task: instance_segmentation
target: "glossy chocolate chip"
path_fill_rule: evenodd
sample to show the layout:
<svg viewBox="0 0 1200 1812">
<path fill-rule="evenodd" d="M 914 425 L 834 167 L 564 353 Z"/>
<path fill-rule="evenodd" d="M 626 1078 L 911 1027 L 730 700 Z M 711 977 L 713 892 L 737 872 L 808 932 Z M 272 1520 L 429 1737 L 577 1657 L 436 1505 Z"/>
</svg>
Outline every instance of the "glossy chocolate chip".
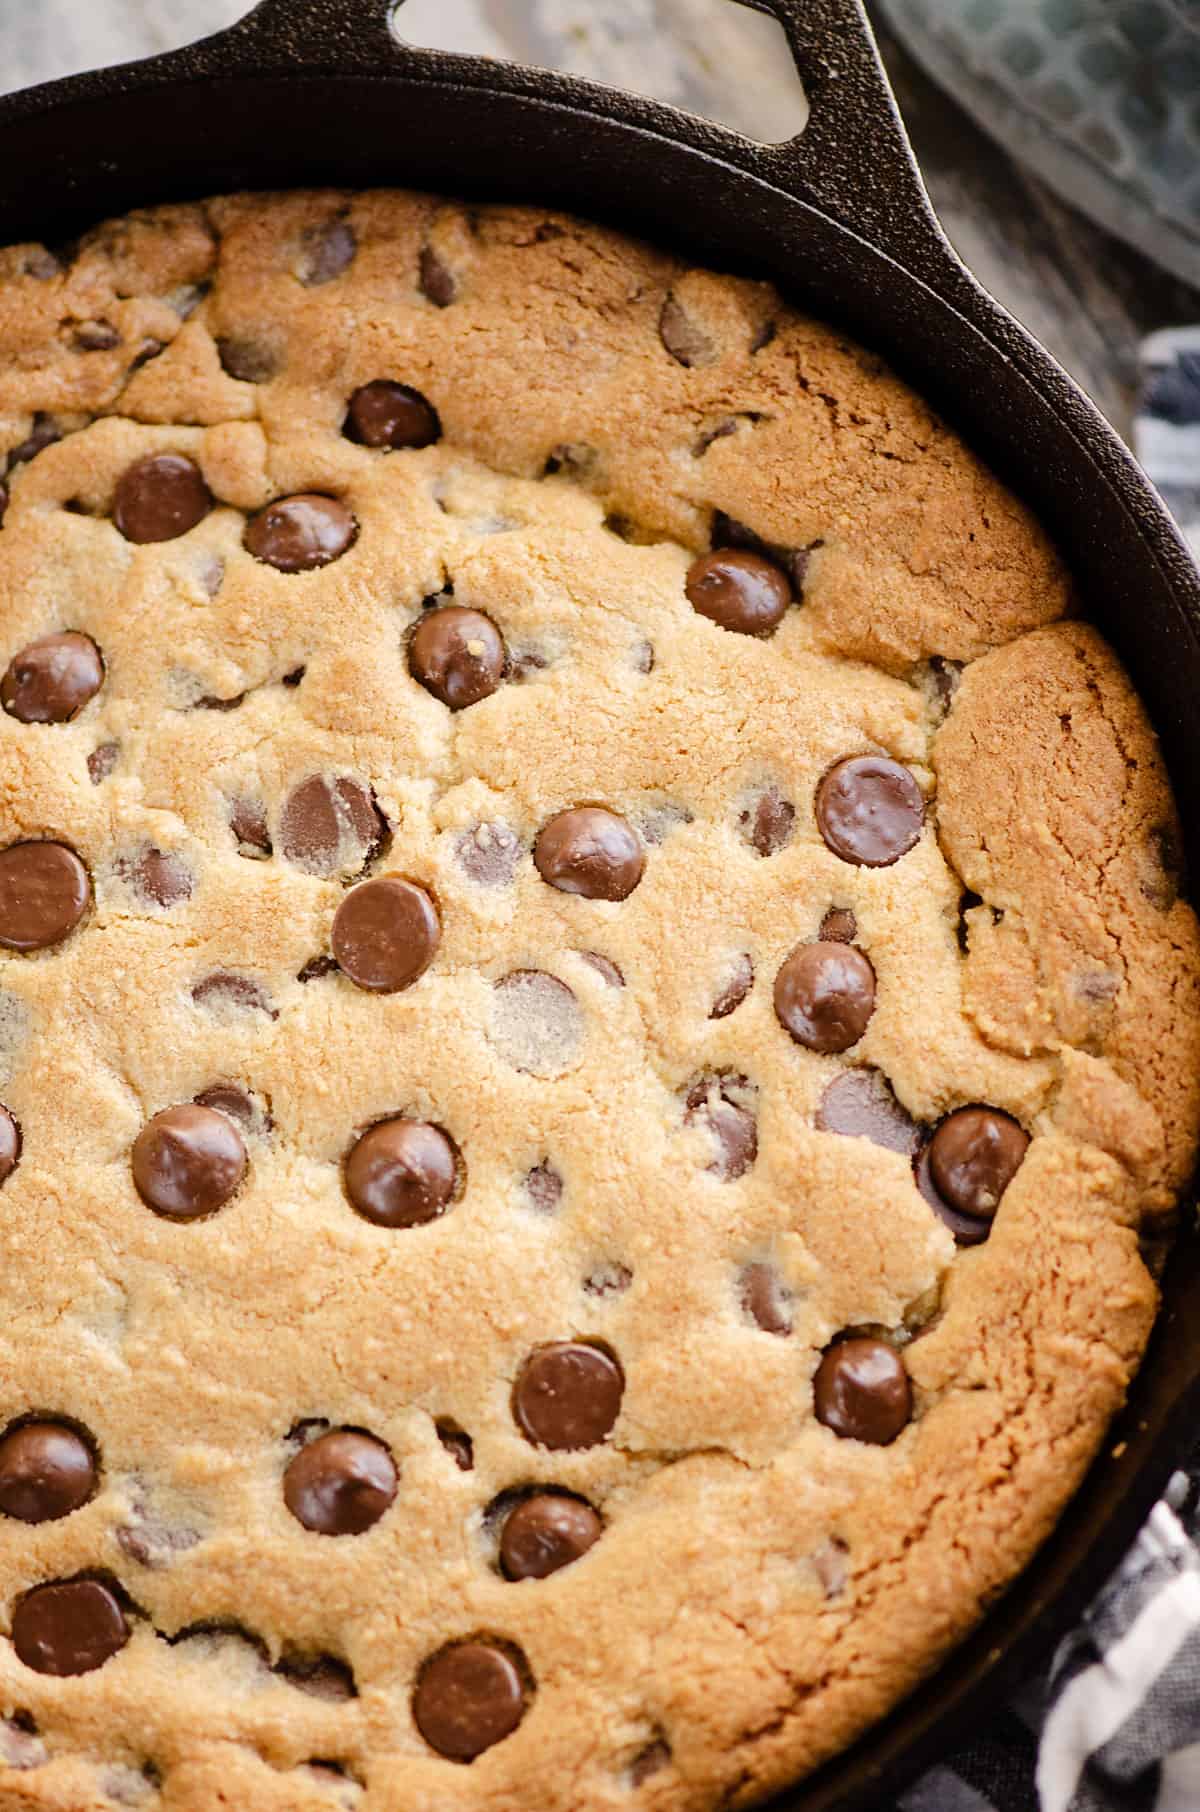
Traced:
<svg viewBox="0 0 1200 1812">
<path fill-rule="evenodd" d="M 443 1421 L 436 1424 L 436 1432 L 443 1449 L 448 1453 L 460 1471 L 472 1471 L 474 1467 L 474 1452 L 472 1438 L 455 1424 Z"/>
<path fill-rule="evenodd" d="M 130 1633 L 124 1613 L 113 1591 L 99 1579 L 83 1578 L 40 1585 L 26 1594 L 15 1607 L 12 1619 L 12 1639 L 17 1655 L 26 1666 L 40 1673 L 59 1677 L 82 1675 L 102 1666 L 125 1646 Z"/>
<path fill-rule="evenodd" d="M 580 1559 L 602 1534 L 602 1520 L 589 1503 L 559 1492 L 541 1492 L 523 1499 L 506 1517 L 500 1537 L 500 1561 L 505 1577 L 511 1581 L 543 1579 Z"/>
<path fill-rule="evenodd" d="M 720 549 L 695 560 L 687 575 L 686 594 L 694 610 L 728 631 L 761 637 L 772 634 L 793 600 L 792 584 L 781 568 L 755 553 L 739 549 Z"/>
<path fill-rule="evenodd" d="M 231 801 L 229 812 L 229 824 L 240 853 L 253 859 L 272 854 L 272 843 L 267 823 L 266 809 L 261 800 L 241 796 Z"/>
<path fill-rule="evenodd" d="M 817 1419 L 840 1437 L 885 1446 L 893 1442 L 912 1418 L 912 1396 L 909 1378 L 898 1352 L 884 1341 L 865 1336 L 840 1341 L 825 1352 L 814 1378 L 814 1402 Z"/>
<path fill-rule="evenodd" d="M 306 872 L 324 877 L 359 873 L 379 850 L 388 830 L 369 787 L 355 778 L 314 775 L 301 782 L 287 797 L 280 816 L 280 847 L 285 858 Z"/>
<path fill-rule="evenodd" d="M 97 747 L 87 758 L 87 768 L 90 781 L 94 785 L 98 785 L 111 776 L 117 765 L 120 754 L 120 745 L 115 742 L 107 742 Z"/>
<path fill-rule="evenodd" d="M 513 830 L 502 822 L 479 823 L 460 834 L 455 843 L 455 852 L 459 863 L 471 880 L 483 887 L 499 887 L 511 884 L 522 855 L 521 843 Z"/>
<path fill-rule="evenodd" d="M 0 702 L 7 713 L 23 723 L 56 724 L 69 722 L 99 690 L 105 673 L 97 645 L 87 636 L 72 631 L 44 637 L 30 644 L 12 658 L 0 684 Z"/>
<path fill-rule="evenodd" d="M 1030 1142 L 1029 1136 L 1014 1118 L 993 1108 L 974 1106 L 957 1110 L 940 1123 L 929 1145 L 929 1160 L 933 1181 L 945 1201 L 959 1213 L 985 1219 L 994 1217 L 1002 1196 L 1022 1164 Z"/>
<path fill-rule="evenodd" d="M 743 1097 L 748 1093 L 745 1078 L 726 1076 L 703 1076 L 691 1085 L 685 1099 L 687 1123 L 702 1125 L 712 1138 L 714 1154 L 707 1170 L 723 1181 L 733 1181 L 745 1174 L 755 1162 L 758 1147 L 756 1115 Z"/>
<path fill-rule="evenodd" d="M 437 307 L 446 308 L 455 301 L 458 293 L 458 284 L 455 275 L 436 250 L 427 243 L 421 250 L 419 260 L 418 285 L 422 294 Z"/>
<path fill-rule="evenodd" d="M 347 506 L 338 499 L 314 493 L 303 493 L 277 500 L 251 518 L 244 532 L 243 545 L 257 559 L 283 573 L 294 574 L 324 567 L 346 553 L 358 536 L 358 522 Z"/>
<path fill-rule="evenodd" d="M 211 1214 L 228 1202 L 241 1184 L 246 1168 L 246 1150 L 239 1132 L 223 1112 L 197 1103 L 185 1103 L 162 1111 L 148 1121 L 134 1143 L 132 1154 L 133 1178 L 140 1197 L 155 1212 L 172 1219 L 189 1220 Z"/>
<path fill-rule="evenodd" d="M 409 666 L 414 678 L 432 695 L 455 712 L 466 708 L 494 694 L 503 681 L 507 659 L 504 641 L 493 622 L 483 613 L 449 604 L 424 613 L 409 644 Z"/>
<path fill-rule="evenodd" d="M 421 1668 L 413 1698 L 413 1718 L 424 1740 L 438 1755 L 466 1764 L 511 1734 L 518 1727 L 526 1711 L 525 1667 L 517 1652 L 488 1640 L 480 1639 L 451 1644 L 430 1657 Z"/>
<path fill-rule="evenodd" d="M 131 857 L 118 860 L 118 870 L 144 903 L 163 908 L 170 908 L 189 899 L 194 889 L 194 877 L 188 863 L 176 851 L 166 851 L 150 846 Z"/>
<path fill-rule="evenodd" d="M 139 544 L 158 543 L 185 535 L 208 515 L 214 502 L 197 464 L 187 456 L 171 453 L 147 455 L 125 470 L 116 487 L 113 514 L 114 523 L 127 540 Z"/>
<path fill-rule="evenodd" d="M 30 841 L 13 844 L 0 852 L 0 946 L 24 952 L 47 948 L 62 942 L 78 925 L 90 904 L 91 886 L 87 870 L 73 850 L 56 841 Z"/>
<path fill-rule="evenodd" d="M 739 824 L 743 837 L 757 853 L 764 857 L 772 856 L 788 845 L 792 838 L 795 819 L 795 807 L 776 787 L 770 786 L 745 806 L 739 816 Z"/>
<path fill-rule="evenodd" d="M 732 1014 L 747 998 L 752 988 L 754 979 L 754 967 L 749 955 L 741 955 L 733 964 L 727 979 L 714 1000 L 709 1012 L 710 1020 L 719 1020 Z"/>
<path fill-rule="evenodd" d="M 616 1358 L 600 1346 L 565 1340 L 539 1347 L 525 1360 L 513 1390 L 513 1414 L 522 1434 L 536 1446 L 559 1451 L 591 1448 L 606 1441 L 618 1419 L 624 1388 L 624 1375 Z"/>
<path fill-rule="evenodd" d="M 458 1182 L 458 1158 L 452 1142 L 437 1126 L 409 1119 L 393 1118 L 371 1127 L 352 1147 L 345 1164 L 345 1188 L 352 1205 L 363 1218 L 385 1228 L 408 1228 L 434 1220 L 442 1214 L 455 1194 Z"/>
<path fill-rule="evenodd" d="M 819 934 L 821 941 L 854 944 L 858 935 L 858 926 L 856 916 L 852 910 L 845 908 L 830 908 L 822 922 Z"/>
<path fill-rule="evenodd" d="M 873 867 L 890 866 L 913 848 L 920 836 L 926 807 L 917 781 L 906 767 L 887 757 L 870 755 L 847 758 L 837 763 L 824 777 L 817 791 L 815 811 L 820 832 L 830 851 L 851 864 Z"/>
<path fill-rule="evenodd" d="M 353 227 L 343 217 L 308 229 L 304 232 L 297 274 L 305 286 L 319 286 L 343 274 L 354 259 L 357 249 L 357 240 Z"/>
<path fill-rule="evenodd" d="M 398 875 L 387 875 L 364 882 L 349 893 L 334 916 L 331 938 L 332 952 L 340 968 L 355 985 L 367 991 L 383 993 L 399 992 L 414 983 L 432 962 L 440 943 L 441 927 L 437 911 L 429 894 L 421 886 Z"/>
<path fill-rule="evenodd" d="M 874 1011 L 876 994 L 875 975 L 869 960 L 855 947 L 831 941 L 798 946 L 781 965 L 775 980 L 774 1001 L 777 1018 L 796 1043 L 821 1054 L 837 1054 L 849 1049 L 864 1035 Z"/>
<path fill-rule="evenodd" d="M 953 1235 L 957 1245 L 968 1247 L 986 1242 L 991 1232 L 993 1219 L 964 1214 L 953 1208 L 939 1190 L 933 1178 L 930 1162 L 930 1141 L 926 1140 L 921 1146 L 914 1160 L 914 1179 L 919 1193 Z"/>
<path fill-rule="evenodd" d="M 778 1336 L 790 1335 L 793 1328 L 791 1295 L 779 1274 L 772 1265 L 759 1261 L 745 1266 L 738 1279 L 738 1296 L 743 1309 L 761 1330 Z"/>
<path fill-rule="evenodd" d="M 595 900 L 622 901 L 637 887 L 644 873 L 645 855 L 637 836 L 626 820 L 605 808 L 590 806 L 561 812 L 544 826 L 534 846 L 534 862 L 543 880 L 560 891 Z"/>
<path fill-rule="evenodd" d="M 378 1522 L 396 1498 L 397 1469 L 386 1446 L 370 1435 L 340 1428 L 311 1441 L 293 1458 L 284 1475 L 284 1500 L 290 1512 L 304 1527 L 321 1535 L 338 1536 L 361 1534 Z"/>
<path fill-rule="evenodd" d="M 63 1518 L 87 1503 L 96 1486 L 96 1465 L 92 1449 L 73 1428 L 51 1421 L 26 1422 L 0 1438 L 0 1513 L 25 1523 L 36 1524 Z"/>
<path fill-rule="evenodd" d="M 352 440 L 371 449 L 422 449 L 441 439 L 442 427 L 437 411 L 419 391 L 398 382 L 378 379 L 358 388 L 350 399 L 343 433 Z"/>
<path fill-rule="evenodd" d="M 5 1182 L 15 1169 L 20 1159 L 22 1144 L 22 1137 L 19 1123 L 6 1107 L 0 1106 L 0 1186 Z"/>
<path fill-rule="evenodd" d="M 827 1087 L 818 1109 L 816 1121 L 818 1129 L 840 1135 L 866 1138 L 887 1149 L 912 1157 L 920 1144 L 921 1131 L 896 1098 L 885 1077 L 875 1069 L 853 1069 L 835 1077 Z"/>
</svg>

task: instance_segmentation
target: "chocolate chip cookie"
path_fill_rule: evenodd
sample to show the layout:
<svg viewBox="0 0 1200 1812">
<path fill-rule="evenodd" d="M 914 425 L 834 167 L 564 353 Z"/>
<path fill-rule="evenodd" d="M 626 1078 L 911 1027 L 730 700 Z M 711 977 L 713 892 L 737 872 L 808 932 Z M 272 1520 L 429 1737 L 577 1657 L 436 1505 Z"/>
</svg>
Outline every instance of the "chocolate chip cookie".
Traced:
<svg viewBox="0 0 1200 1812">
<path fill-rule="evenodd" d="M 1200 937 L 1183 895 L 1171 792 L 1144 712 L 1037 523 L 928 408 L 873 357 L 752 281 L 711 274 L 568 216 L 405 195 L 313 192 L 158 209 L 99 227 L 61 259 L 29 245 L 0 253 L 0 623 L 0 1267 L 0 1802 L 41 1812 L 134 1805 L 171 1811 L 704 1809 L 752 1802 L 850 1743 L 942 1659 L 1044 1539 L 1096 1451 L 1142 1353 L 1157 1305 L 1138 1234 L 1166 1227 L 1193 1158 L 1200 1098 Z"/>
</svg>

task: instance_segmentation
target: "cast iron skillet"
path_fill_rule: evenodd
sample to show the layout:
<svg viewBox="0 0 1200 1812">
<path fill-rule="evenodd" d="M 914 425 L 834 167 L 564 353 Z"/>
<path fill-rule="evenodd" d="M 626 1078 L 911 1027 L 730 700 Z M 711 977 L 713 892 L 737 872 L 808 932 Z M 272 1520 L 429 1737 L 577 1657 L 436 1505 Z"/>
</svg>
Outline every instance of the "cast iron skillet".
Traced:
<svg viewBox="0 0 1200 1812">
<path fill-rule="evenodd" d="M 134 206 L 245 187 L 399 184 L 490 197 L 559 203 L 674 245 L 704 263 L 772 277 L 795 302 L 848 328 L 889 358 L 1037 510 L 1073 566 L 1087 605 L 1131 670 L 1161 734 L 1187 827 L 1200 799 L 1200 578 L 1163 507 L 1102 418 L 1053 361 L 971 278 L 939 231 L 857 0 L 741 0 L 784 23 L 809 94 L 813 114 L 802 138 L 770 148 L 648 100 L 540 71 L 399 46 L 389 29 L 387 0 L 264 0 L 241 25 L 192 48 L 136 65 L 77 77 L 0 100 L 0 240 L 56 238 Z M 1189 1231 L 1176 1248 L 1164 1282 L 1164 1309 L 1125 1414 L 1050 1543 L 945 1668 L 852 1749 L 776 1802 L 776 1812 L 870 1812 L 985 1719 L 1005 1688 L 1065 1629 L 1129 1541 L 1177 1461 L 1200 1412 L 1200 1237 Z"/>
</svg>

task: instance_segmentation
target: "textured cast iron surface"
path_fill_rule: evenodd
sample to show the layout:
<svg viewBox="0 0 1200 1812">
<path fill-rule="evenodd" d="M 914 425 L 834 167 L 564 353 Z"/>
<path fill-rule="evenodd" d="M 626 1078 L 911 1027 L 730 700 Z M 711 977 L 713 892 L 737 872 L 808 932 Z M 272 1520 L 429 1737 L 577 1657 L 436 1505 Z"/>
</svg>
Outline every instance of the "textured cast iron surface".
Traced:
<svg viewBox="0 0 1200 1812">
<path fill-rule="evenodd" d="M 0 240 L 57 238 L 126 207 L 229 190 L 323 183 L 412 185 L 471 195 L 560 203 L 672 244 L 705 262 L 773 278 L 798 304 L 847 327 L 888 357 L 1040 512 L 1078 575 L 1086 606 L 1116 645 L 1145 697 L 1167 752 L 1195 859 L 1200 789 L 1200 579 L 1163 507 L 1099 414 L 1021 328 L 980 290 L 952 253 L 930 210 L 857 0 L 741 0 L 783 21 L 813 105 L 802 140 L 768 147 L 653 102 L 542 71 L 397 46 L 388 28 L 386 0 L 265 0 L 243 24 L 198 46 L 144 63 L 70 79 L 0 100 Z M 876 1812 L 881 1802 L 972 1727 L 1081 1609 L 1158 1494 L 1200 1409 L 1200 1317 L 1188 1312 L 1200 1282 L 1200 1238 L 1182 1240 L 1164 1279 L 1164 1310 L 1126 1412 L 1088 1480 L 1038 1559 L 944 1670 L 850 1751 L 777 1801 L 777 1812 Z"/>
</svg>

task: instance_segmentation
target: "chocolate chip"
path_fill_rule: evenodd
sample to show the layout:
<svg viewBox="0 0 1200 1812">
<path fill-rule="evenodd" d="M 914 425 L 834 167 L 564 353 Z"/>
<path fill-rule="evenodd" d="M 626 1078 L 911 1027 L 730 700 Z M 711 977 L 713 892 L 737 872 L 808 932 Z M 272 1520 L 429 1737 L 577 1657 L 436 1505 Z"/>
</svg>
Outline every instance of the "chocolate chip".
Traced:
<svg viewBox="0 0 1200 1812">
<path fill-rule="evenodd" d="M 258 1131 L 262 1129 L 266 1118 L 255 1099 L 240 1085 L 231 1081 L 212 1085 L 199 1093 L 195 1098 L 197 1105 L 215 1110 L 225 1115 L 246 1131 Z"/>
<path fill-rule="evenodd" d="M 543 1214 L 554 1214 L 560 1205 L 564 1190 L 563 1178 L 547 1159 L 529 1171 L 524 1179 L 524 1189 L 533 1207 Z"/>
<path fill-rule="evenodd" d="M 422 294 L 439 308 L 449 307 L 458 297 L 458 284 L 455 275 L 433 247 L 427 243 L 421 250 L 419 260 L 418 286 Z"/>
<path fill-rule="evenodd" d="M 1001 1199 L 1024 1160 L 1031 1139 L 1015 1119 L 997 1109 L 975 1106 L 959 1109 L 940 1122 L 929 1145 L 930 1168 L 936 1188 L 948 1204 L 959 1213 L 989 1220 L 995 1215 Z"/>
<path fill-rule="evenodd" d="M 115 325 L 103 320 L 93 320 L 79 323 L 74 332 L 74 343 L 77 349 L 88 352 L 112 350 L 121 343 L 121 336 Z"/>
<path fill-rule="evenodd" d="M 621 990 L 625 985 L 624 975 L 617 964 L 599 952 L 589 951 L 578 952 L 582 960 L 595 970 L 610 987 Z"/>
<path fill-rule="evenodd" d="M 222 712 L 229 712 L 241 706 L 244 702 L 246 695 L 245 691 L 229 697 L 223 697 L 211 694 L 206 694 L 196 699 L 193 709 L 201 709 Z"/>
<path fill-rule="evenodd" d="M 272 843 L 267 824 L 266 809 L 261 800 L 242 796 L 230 801 L 229 824 L 239 848 L 239 853 L 252 859 L 268 856 L 272 853 Z"/>
<path fill-rule="evenodd" d="M 414 678 L 436 698 L 455 712 L 466 708 L 494 694 L 504 679 L 507 658 L 504 641 L 494 623 L 485 614 L 450 604 L 425 613 L 418 623 L 409 646 L 409 668 Z"/>
<path fill-rule="evenodd" d="M 327 283 L 342 274 L 354 259 L 357 249 L 356 235 L 350 223 L 344 219 L 335 220 L 307 229 L 304 234 L 296 274 L 304 286 L 317 286 Z"/>
<path fill-rule="evenodd" d="M 97 1469 L 92 1449 L 74 1429 L 59 1422 L 37 1421 L 20 1424 L 0 1439 L 0 1513 L 30 1525 L 63 1518 L 84 1505 L 95 1491 Z"/>
<path fill-rule="evenodd" d="M 984 1243 L 991 1234 L 992 1219 L 961 1213 L 953 1207 L 941 1193 L 934 1180 L 930 1162 L 930 1142 L 928 1138 L 920 1147 L 914 1160 L 914 1179 L 918 1192 L 952 1233 L 957 1245 L 968 1247 Z"/>
<path fill-rule="evenodd" d="M 688 368 L 710 364 L 716 361 L 717 351 L 715 343 L 706 329 L 691 316 L 673 294 L 669 294 L 664 301 L 659 320 L 659 332 L 663 346 L 675 361 Z"/>
<path fill-rule="evenodd" d="M 526 1667 L 521 1652 L 482 1638 L 447 1645 L 428 1659 L 421 1668 L 413 1697 L 413 1720 L 427 1744 L 445 1758 L 466 1764 L 511 1734 L 521 1722 L 527 1706 Z"/>
<path fill-rule="evenodd" d="M 115 1529 L 115 1537 L 121 1552 L 136 1564 L 152 1571 L 168 1567 L 178 1554 L 189 1551 L 198 1545 L 203 1538 L 197 1529 L 169 1521 L 148 1507 L 142 1491 L 138 1490 L 131 1508 L 131 1520 Z"/>
<path fill-rule="evenodd" d="M 817 791 L 815 812 L 820 833 L 830 850 L 846 862 L 871 867 L 891 866 L 919 841 L 926 807 L 919 787 L 910 770 L 890 758 L 870 755 L 842 759 L 825 775 Z"/>
<path fill-rule="evenodd" d="M 22 1137 L 19 1123 L 6 1107 L 0 1106 L 0 1185 L 2 1185 L 14 1171 L 20 1159 L 22 1144 Z"/>
<path fill-rule="evenodd" d="M 76 928 L 86 912 L 92 895 L 88 872 L 73 850 L 57 841 L 27 841 L 13 844 L 0 851 L 0 946 L 24 952 L 48 948 L 61 942 Z"/>
<path fill-rule="evenodd" d="M 378 379 L 356 389 L 350 399 L 343 432 L 349 439 L 372 449 L 424 449 L 441 439 L 442 427 L 437 411 L 419 391 L 398 382 Z"/>
<path fill-rule="evenodd" d="M 798 1044 L 824 1055 L 840 1053 L 852 1047 L 864 1034 L 875 1010 L 876 987 L 874 971 L 868 959 L 855 947 L 835 942 L 821 942 L 798 946 L 778 969 L 774 990 L 775 1013 L 780 1023 Z"/>
<path fill-rule="evenodd" d="M 377 1523 L 393 1502 L 397 1491 L 397 1470 L 386 1445 L 370 1435 L 340 1428 L 317 1438 L 301 1449 L 286 1469 L 282 1486 L 288 1511 L 308 1530 L 328 1536 L 359 1535 Z"/>
<path fill-rule="evenodd" d="M 877 1069 L 856 1069 L 847 1071 L 834 1078 L 827 1088 L 818 1109 L 816 1122 L 819 1129 L 844 1136 L 862 1137 L 911 1158 L 919 1147 L 921 1130 L 898 1102 L 888 1082 Z"/>
<path fill-rule="evenodd" d="M 231 1199 L 242 1182 L 246 1168 L 246 1150 L 241 1136 L 227 1116 L 214 1108 L 187 1102 L 159 1112 L 143 1127 L 132 1149 L 133 1181 L 143 1201 L 157 1213 L 172 1219 L 191 1220 L 213 1213 Z"/>
<path fill-rule="evenodd" d="M 744 1077 L 710 1075 L 700 1077 L 689 1089 L 685 1098 L 686 1123 L 702 1125 L 712 1138 L 715 1154 L 706 1169 L 722 1181 L 737 1180 L 751 1168 L 757 1156 L 757 1121 L 754 1111 L 736 1097 L 748 1095 L 749 1087 Z"/>
<path fill-rule="evenodd" d="M 204 519 L 213 507 L 213 498 L 195 461 L 175 452 L 147 455 L 125 470 L 117 485 L 113 510 L 113 522 L 126 539 L 137 544 L 158 543 L 183 536 Z"/>
<path fill-rule="evenodd" d="M 50 415 L 37 411 L 32 418 L 31 432 L 28 437 L 9 453 L 8 466 L 10 471 L 18 465 L 30 462 L 47 447 L 58 442 L 62 437 L 62 431 L 57 421 Z"/>
<path fill-rule="evenodd" d="M 260 1012 L 272 1018 L 278 1018 L 262 985 L 253 978 L 225 971 L 216 971 L 194 984 L 191 993 L 193 1003 L 221 1018 L 246 1012 Z"/>
<path fill-rule="evenodd" d="M 726 981 L 715 998 L 709 1012 L 709 1020 L 719 1020 L 732 1014 L 748 997 L 754 983 L 754 966 L 748 954 L 737 957 Z"/>
<path fill-rule="evenodd" d="M 217 339 L 216 345 L 221 365 L 226 374 L 237 381 L 259 384 L 269 382 L 276 374 L 280 363 L 274 350 L 260 341 L 235 337 L 226 337 Z"/>
<path fill-rule="evenodd" d="M 511 884 L 522 855 L 521 844 L 514 831 L 504 823 L 480 823 L 460 834 L 455 843 L 455 852 L 459 863 L 470 879 L 484 887 L 499 887 Z"/>
<path fill-rule="evenodd" d="M 120 753 L 120 745 L 115 742 L 108 742 L 97 747 L 87 758 L 87 769 L 92 785 L 98 785 L 111 776 L 118 762 Z"/>
<path fill-rule="evenodd" d="M 500 1539 L 500 1560 L 503 1573 L 508 1580 L 543 1579 L 580 1559 L 598 1541 L 604 1525 L 591 1504 L 567 1494 L 547 1491 L 528 1496 L 511 1511 L 504 1522 Z"/>
<path fill-rule="evenodd" d="M 538 1347 L 525 1360 L 513 1389 L 513 1414 L 521 1433 L 534 1445 L 556 1451 L 588 1449 L 604 1442 L 611 1433 L 619 1415 L 625 1382 L 620 1364 L 606 1348 L 590 1343 L 563 1341 Z"/>
<path fill-rule="evenodd" d="M 738 1278 L 738 1297 L 744 1312 L 765 1332 L 779 1336 L 788 1336 L 793 1332 L 792 1296 L 774 1266 L 764 1262 L 754 1262 L 744 1267 Z"/>
<path fill-rule="evenodd" d="M 371 992 L 394 993 L 411 986 L 431 964 L 440 944 L 441 928 L 436 906 L 423 887 L 395 874 L 374 878 L 353 889 L 338 908 L 333 922 L 331 940 L 333 954 L 340 968 L 356 986 Z"/>
<path fill-rule="evenodd" d="M 456 1425 L 447 1421 L 439 1421 L 436 1425 L 436 1432 L 441 1445 L 452 1458 L 460 1471 L 470 1471 L 474 1470 L 473 1443 L 469 1435 Z"/>
<path fill-rule="evenodd" d="M 963 663 L 935 655 L 929 658 L 929 667 L 935 699 L 943 717 L 949 709 L 960 682 L 963 669 Z"/>
<path fill-rule="evenodd" d="M 534 847 L 534 862 L 544 881 L 560 891 L 595 900 L 624 901 L 642 879 L 646 860 L 638 838 L 626 820 L 605 808 L 591 806 L 565 811 L 555 816 L 542 828 Z"/>
<path fill-rule="evenodd" d="M 329 1703 L 345 1703 L 357 1697 L 357 1687 L 352 1669 L 344 1662 L 328 1654 L 312 1656 L 285 1653 L 273 1671 L 286 1680 L 288 1684 L 314 1698 Z"/>
<path fill-rule="evenodd" d="M 300 983 L 305 984 L 338 971 L 338 964 L 331 955 L 319 955 L 310 959 L 298 973 L 297 979 Z"/>
<path fill-rule="evenodd" d="M 12 1642 L 20 1660 L 36 1672 L 60 1677 L 80 1675 L 98 1669 L 124 1647 L 131 1633 L 123 1611 L 113 1591 L 99 1579 L 81 1578 L 37 1586 L 18 1601 L 12 1616 Z"/>
<path fill-rule="evenodd" d="M 132 856 L 120 858 L 116 864 L 117 872 L 126 880 L 143 903 L 168 909 L 190 899 L 194 886 L 194 877 L 188 864 L 178 853 L 149 846 Z"/>
<path fill-rule="evenodd" d="M 294 574 L 324 567 L 346 553 L 358 538 L 359 524 L 347 506 L 336 498 L 314 493 L 300 493 L 275 501 L 250 519 L 243 536 L 243 546 L 257 559 L 283 573 Z"/>
<path fill-rule="evenodd" d="M 794 598 L 788 577 L 779 567 L 750 551 L 722 548 L 694 561 L 687 575 L 686 592 L 694 610 L 728 631 L 762 637 L 774 632 Z"/>
<path fill-rule="evenodd" d="M 817 1419 L 840 1437 L 885 1446 L 893 1442 L 912 1418 L 912 1393 L 908 1375 L 899 1354 L 886 1341 L 858 1336 L 838 1342 L 827 1350 L 814 1377 L 814 1402 Z"/>
<path fill-rule="evenodd" d="M 811 553 L 824 544 L 819 539 L 801 549 L 767 541 L 746 525 L 718 510 L 714 515 L 711 542 L 713 550 L 742 549 L 756 554 L 783 570 L 790 577 L 797 598 L 802 595 Z"/>
<path fill-rule="evenodd" d="M 768 787 L 739 813 L 739 825 L 745 839 L 760 856 L 769 857 L 786 847 L 792 839 L 795 819 L 795 806 L 773 785 Z"/>
<path fill-rule="evenodd" d="M 659 1736 L 650 1741 L 633 1757 L 629 1767 L 629 1782 L 632 1788 L 639 1788 L 646 1780 L 669 1765 L 672 1758 L 672 1751 L 665 1738 Z"/>
<path fill-rule="evenodd" d="M 517 1070 L 547 1079 L 560 1076 L 579 1064 L 584 1036 L 584 1019 L 573 991 L 558 979 L 542 971 L 523 970 L 510 973 L 495 984 L 489 1038 L 503 1059 Z"/>
<path fill-rule="evenodd" d="M 64 723 L 70 721 L 99 690 L 105 673 L 97 646 L 88 636 L 70 631 L 45 637 L 31 643 L 12 658 L 0 684 L 0 701 L 9 714 L 23 723 Z"/>
<path fill-rule="evenodd" d="M 373 1126 L 356 1141 L 346 1160 L 344 1174 L 346 1192 L 352 1205 L 364 1219 L 387 1228 L 409 1228 L 432 1221 L 443 1213 L 459 1188 L 459 1159 L 453 1143 L 441 1129 L 425 1122 L 395 1117 Z"/>
<path fill-rule="evenodd" d="M 358 874 L 379 851 L 387 835 L 387 826 L 368 786 L 354 778 L 313 775 L 301 782 L 286 799 L 280 818 L 280 847 L 285 858 L 308 873 L 325 877 Z"/>
<path fill-rule="evenodd" d="M 852 910 L 843 908 L 831 908 L 826 914 L 821 925 L 819 935 L 821 941 L 854 944 L 858 935 L 858 926 L 856 916 Z"/>
<path fill-rule="evenodd" d="M 280 683 L 285 687 L 293 689 L 298 688 L 306 675 L 306 667 L 301 665 L 283 676 Z"/>
</svg>

